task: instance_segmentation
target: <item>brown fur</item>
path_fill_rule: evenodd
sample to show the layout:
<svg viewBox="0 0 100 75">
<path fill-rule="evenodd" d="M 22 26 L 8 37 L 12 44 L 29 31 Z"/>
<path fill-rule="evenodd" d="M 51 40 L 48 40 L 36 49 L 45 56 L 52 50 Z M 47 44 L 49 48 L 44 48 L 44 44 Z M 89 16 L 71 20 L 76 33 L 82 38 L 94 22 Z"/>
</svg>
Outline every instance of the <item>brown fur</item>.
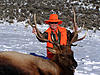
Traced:
<svg viewBox="0 0 100 75">
<path fill-rule="evenodd" d="M 67 62 L 63 62 L 63 59 L 62 62 L 58 62 L 60 61 L 58 60 L 54 61 L 48 60 L 43 59 L 39 57 L 26 54 L 16 52 L 12 51 L 8 51 L 4 52 L 0 52 L 0 75 L 73 75 L 74 72 L 70 70 L 63 67 L 62 68 L 62 64 L 65 63 Z M 63 63 L 61 64 L 59 63 Z"/>
<path fill-rule="evenodd" d="M 39 57 L 34 56 L 20 53 L 12 51 L 7 51 L 9 52 L 0 52 L 0 75 L 43 75 L 41 74 L 46 75 L 59 75 L 57 71 L 59 70 L 58 66 L 54 63 L 51 61 L 46 60 Z M 10 72 L 15 72 L 12 74 L 8 72 Z M 8 70 L 10 71 L 5 71 Z M 3 69 L 4 68 L 6 69 Z"/>
</svg>

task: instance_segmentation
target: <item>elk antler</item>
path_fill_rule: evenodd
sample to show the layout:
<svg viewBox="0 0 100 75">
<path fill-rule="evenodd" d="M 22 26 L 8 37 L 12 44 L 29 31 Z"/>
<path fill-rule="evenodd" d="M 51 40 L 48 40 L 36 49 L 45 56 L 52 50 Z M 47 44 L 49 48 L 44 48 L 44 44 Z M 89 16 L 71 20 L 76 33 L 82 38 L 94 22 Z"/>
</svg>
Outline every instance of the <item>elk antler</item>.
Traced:
<svg viewBox="0 0 100 75">
<path fill-rule="evenodd" d="M 78 32 L 77 30 L 76 26 L 77 27 L 76 19 L 76 15 L 74 7 L 71 9 L 73 9 L 74 17 L 74 22 L 73 20 L 74 24 L 74 30 L 75 32 L 73 37 L 70 43 L 71 44 L 74 42 L 82 40 L 86 37 L 86 33 L 82 38 L 75 40 L 75 38 L 80 31 L 81 33 L 82 27 Z"/>
<path fill-rule="evenodd" d="M 36 18 L 36 14 L 34 14 L 34 21 L 37 34 L 36 37 L 37 35 L 38 39 L 43 40 L 41 41 L 53 43 L 54 42 L 50 41 L 49 40 L 44 38 L 41 34 L 37 27 Z"/>
<path fill-rule="evenodd" d="M 38 30 L 36 20 L 36 14 L 34 14 L 34 21 L 35 25 L 34 27 L 30 20 L 29 19 L 29 23 L 31 27 L 36 29 L 37 35 L 36 33 L 37 38 L 46 42 L 50 42 L 48 40 L 43 38 L 43 36 L 42 36 L 40 31 Z"/>
</svg>

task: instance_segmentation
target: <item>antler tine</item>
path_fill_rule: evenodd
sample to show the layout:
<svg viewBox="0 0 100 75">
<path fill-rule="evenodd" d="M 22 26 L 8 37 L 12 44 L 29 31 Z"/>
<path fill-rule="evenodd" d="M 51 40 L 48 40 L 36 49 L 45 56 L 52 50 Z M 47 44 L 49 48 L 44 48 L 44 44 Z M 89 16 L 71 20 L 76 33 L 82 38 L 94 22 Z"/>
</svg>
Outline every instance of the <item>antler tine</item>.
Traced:
<svg viewBox="0 0 100 75">
<path fill-rule="evenodd" d="M 76 19 L 76 15 L 74 7 L 72 7 L 74 15 L 74 23 L 75 32 L 77 32 L 76 28 L 75 27 L 76 25 L 77 27 Z"/>
<path fill-rule="evenodd" d="M 35 20 L 35 26 L 33 26 L 33 24 L 31 22 L 29 17 L 29 24 L 32 28 L 36 28 L 37 29 L 36 20 Z M 40 39 L 40 36 L 39 36 L 36 34 L 36 35 Z M 35 18 L 36 19 L 36 18 Z"/>
<path fill-rule="evenodd" d="M 75 41 L 74 42 L 82 40 L 86 37 L 87 33 L 87 31 L 84 36 L 82 38 L 78 39 Z"/>
<path fill-rule="evenodd" d="M 73 37 L 70 43 L 71 45 L 73 43 L 76 36 L 81 30 L 77 31 L 76 26 L 77 26 L 76 19 L 76 15 L 74 7 L 72 7 L 74 15 L 74 30 L 75 32 Z"/>
<path fill-rule="evenodd" d="M 76 19 L 76 15 L 74 7 L 73 6 L 74 18 L 74 24 L 75 32 L 73 37 L 70 43 L 71 44 L 74 42 L 82 40 L 86 37 L 87 31 L 85 34 L 82 38 L 75 40 L 74 40 L 78 33 L 82 31 L 82 27 L 81 29 L 77 31 L 75 27 L 76 25 L 77 27 Z M 83 26 L 84 28 L 84 25 Z"/>
<path fill-rule="evenodd" d="M 34 21 L 37 34 L 36 36 L 42 38 L 43 37 L 37 27 L 36 16 L 36 14 L 34 14 Z"/>
<path fill-rule="evenodd" d="M 36 31 L 39 33 L 35 34 L 40 40 L 41 38 L 41 33 L 40 35 L 38 28 L 37 30 L 36 18 L 36 14 L 34 14 L 34 21 L 35 25 L 34 27 L 32 23 L 31 22 L 29 17 L 29 24 L 32 28 L 36 28 Z M 39 34 L 39 35 L 38 36 L 38 34 Z"/>
</svg>

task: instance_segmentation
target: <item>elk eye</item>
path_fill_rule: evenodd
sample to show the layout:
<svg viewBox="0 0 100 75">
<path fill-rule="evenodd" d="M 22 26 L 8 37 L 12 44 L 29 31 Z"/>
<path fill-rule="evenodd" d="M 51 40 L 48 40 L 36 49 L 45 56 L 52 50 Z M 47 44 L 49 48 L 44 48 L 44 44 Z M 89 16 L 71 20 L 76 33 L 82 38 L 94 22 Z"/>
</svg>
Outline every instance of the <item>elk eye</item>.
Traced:
<svg viewBox="0 0 100 75">
<path fill-rule="evenodd" d="M 62 56 L 60 57 L 64 59 L 66 57 L 64 55 L 60 55 Z"/>
</svg>

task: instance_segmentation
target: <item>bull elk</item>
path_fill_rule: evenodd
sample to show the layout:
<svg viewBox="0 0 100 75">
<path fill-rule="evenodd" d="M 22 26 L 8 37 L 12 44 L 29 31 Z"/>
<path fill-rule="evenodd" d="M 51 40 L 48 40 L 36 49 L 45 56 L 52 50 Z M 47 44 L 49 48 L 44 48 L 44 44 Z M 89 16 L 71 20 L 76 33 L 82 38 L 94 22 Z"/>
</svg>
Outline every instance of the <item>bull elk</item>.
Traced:
<svg viewBox="0 0 100 75">
<path fill-rule="evenodd" d="M 40 39 L 46 42 L 49 42 L 55 44 L 56 47 L 54 48 L 48 48 L 50 52 L 51 51 L 54 55 L 55 54 L 53 59 L 49 60 L 46 60 L 36 56 L 25 54 L 20 53 L 16 52 L 8 51 L 10 52 L 0 52 L 0 75 L 74 75 L 74 70 L 77 66 L 77 62 L 75 60 L 73 55 L 73 51 L 71 50 L 71 46 L 73 46 L 72 43 L 73 43 L 80 40 L 84 39 L 86 35 L 81 38 L 77 40 L 75 40 L 76 33 L 77 35 L 79 31 L 76 31 L 76 28 L 75 30 L 75 34 L 71 41 L 65 46 L 63 46 L 53 41 L 49 41 L 48 39 L 43 38 L 43 37 L 40 32 L 37 28 L 36 23 L 36 17 L 34 14 L 35 27 L 37 32 L 36 36 Z M 75 17 L 74 18 L 74 25 L 76 25 Z M 33 28 L 32 24 L 31 25 Z M 75 16 L 75 12 L 74 15 Z"/>
</svg>

